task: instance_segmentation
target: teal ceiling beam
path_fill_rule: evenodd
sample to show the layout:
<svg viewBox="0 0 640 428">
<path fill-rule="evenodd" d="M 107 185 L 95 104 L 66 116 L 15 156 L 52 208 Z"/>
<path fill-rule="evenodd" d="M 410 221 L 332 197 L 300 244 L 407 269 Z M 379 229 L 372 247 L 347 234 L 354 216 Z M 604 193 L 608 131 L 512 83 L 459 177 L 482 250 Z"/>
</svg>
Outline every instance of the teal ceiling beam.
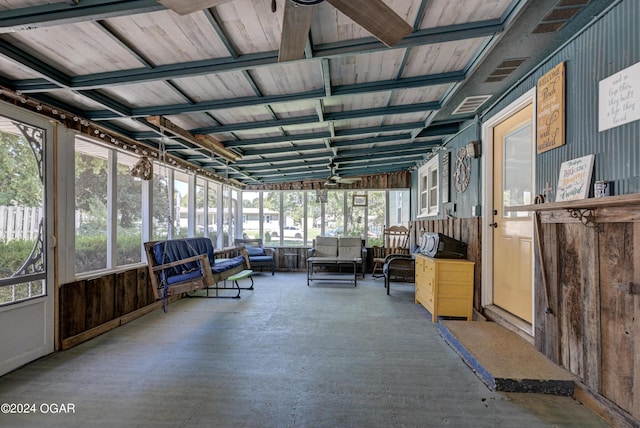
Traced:
<svg viewBox="0 0 640 428">
<path fill-rule="evenodd" d="M 392 79 L 384 81 L 376 81 L 350 85 L 334 86 L 331 94 L 335 96 L 359 94 L 369 92 L 377 92 L 394 90 L 399 89 L 406 89 L 443 84 L 460 82 L 464 80 L 467 75 L 462 71 L 451 72 L 405 78 L 397 79 Z"/>
<path fill-rule="evenodd" d="M 131 108 L 131 116 L 140 117 L 159 115 L 165 116 L 232 108 L 309 100 L 310 101 L 324 98 L 325 93 L 324 89 L 291 94 L 241 97 L 228 99 L 204 101 L 200 102 L 136 108 Z M 460 72 L 421 76 L 396 80 L 380 81 L 338 86 L 333 88 L 333 94 L 338 95 L 353 95 L 397 89 L 402 89 L 429 86 L 444 83 L 455 83 L 464 79 L 464 73 Z M 325 113 L 325 120 L 339 120 L 343 113 Z M 202 128 L 193 131 L 199 133 L 211 133 L 220 131 L 213 131 L 214 127 Z M 427 103 L 423 107 L 419 105 L 419 109 L 431 110 L 440 105 Z M 411 112 L 410 107 L 404 106 L 395 106 L 398 111 Z M 99 112 L 101 119 L 116 119 L 117 115 L 110 117 L 103 112 Z M 87 112 L 87 117 L 93 120 L 92 112 Z M 379 109 L 379 115 L 384 114 L 384 109 Z M 350 113 L 344 112 L 345 119 Z M 282 126 L 281 122 L 274 126 Z M 314 122 L 319 121 L 316 117 Z"/>
<path fill-rule="evenodd" d="M 329 113 L 325 112 L 323 115 L 325 121 L 332 121 L 379 116 L 427 111 L 441 109 L 441 103 L 436 101 L 379 108 L 346 111 Z M 218 126 L 204 127 L 191 130 L 190 132 L 197 134 L 216 134 L 248 130 L 253 130 L 274 127 L 279 127 L 295 125 L 320 123 L 317 115 L 309 115 L 300 117 L 288 118 L 273 120 L 241 123 Z"/>
<path fill-rule="evenodd" d="M 234 141 L 236 140 L 223 141 L 225 147 L 229 148 L 251 146 L 259 145 L 263 144 L 282 143 L 310 140 L 316 140 L 330 137 L 330 132 L 313 132 L 315 133 L 294 134 L 282 136 L 278 136 Z"/>
<path fill-rule="evenodd" d="M 262 138 L 234 141 L 223 141 L 226 147 L 231 148 L 253 146 L 258 146 L 262 143 L 288 143 L 294 141 L 314 140 L 322 138 L 327 138 L 325 133 L 308 133 L 285 136 L 281 136 L 269 137 L 268 139 Z M 336 130 L 336 136 L 353 136 L 420 129 L 424 126 L 424 122 L 409 122 L 410 123 L 350 129 L 340 131 Z M 344 142 L 338 141 L 333 141 L 331 145 L 337 148 L 358 145 L 374 144 L 395 141 L 409 140 L 413 138 L 410 132 L 405 134 L 387 135 L 366 138 L 359 140 L 352 140 Z M 436 137 L 440 137 L 457 133 L 460 128 L 459 122 L 441 124 L 435 123 L 420 132 L 416 138 Z M 243 149 L 244 156 L 251 156 L 266 155 L 270 154 L 269 149 L 263 152 L 258 148 L 254 149 Z M 293 146 L 284 148 L 285 152 L 288 150 L 295 150 L 297 146 Z M 323 144 L 322 148 L 327 148 Z"/>
<path fill-rule="evenodd" d="M 42 80 L 51 84 L 57 89 L 71 87 L 71 78 L 63 72 L 57 70 L 45 62 L 35 57 L 15 46 L 3 41 L 0 41 L 0 55 L 10 59 L 37 73 L 42 75 L 44 78 Z M 14 81 L 11 85 L 17 89 L 15 90 L 23 91 Z"/>
<path fill-rule="evenodd" d="M 394 45 L 391 49 L 402 49 L 410 47 L 458 40 L 484 37 L 491 36 L 504 31 L 505 27 L 501 20 L 497 19 L 489 20 L 424 29 L 417 30 L 404 37 L 401 41 Z M 315 58 L 332 57 L 356 53 L 390 49 L 380 41 L 372 37 L 366 38 L 314 45 L 313 49 Z"/>
<path fill-rule="evenodd" d="M 152 68 L 143 67 L 134 69 L 123 70 L 69 77 L 70 81 L 69 86 L 75 89 L 89 89 L 104 88 L 110 86 L 141 82 L 173 79 L 231 71 L 237 71 L 248 70 L 264 66 L 277 64 L 278 51 L 268 51 L 243 55 L 236 57 L 227 57 L 173 64 L 160 65 Z M 453 26 L 440 27 L 432 29 L 419 30 L 409 35 L 393 48 L 417 46 L 467 38 L 482 37 L 495 34 L 503 31 L 503 26 L 492 20 Z M 391 49 L 374 39 L 375 49 L 371 49 L 369 39 L 357 39 L 314 47 L 315 58 L 306 61 L 318 61 L 317 56 L 334 57 L 350 55 L 356 52 Z M 55 85 L 49 85 L 49 90 L 56 89 Z M 334 95 L 335 88 L 330 89 Z"/>
<path fill-rule="evenodd" d="M 121 16 L 164 10 L 167 8 L 154 0 L 83 0 L 74 5 L 67 2 L 51 3 L 14 9 L 0 10 L 0 33 L 14 32 L 57 25 L 100 20 Z"/>
<path fill-rule="evenodd" d="M 243 157 L 270 155 L 271 154 L 285 153 L 289 154 L 296 153 L 305 152 L 303 156 L 308 156 L 308 151 L 313 150 L 327 150 L 327 146 L 323 143 L 321 144 L 302 144 L 297 146 L 281 147 L 277 148 L 261 149 L 252 149 L 242 150 Z"/>
</svg>

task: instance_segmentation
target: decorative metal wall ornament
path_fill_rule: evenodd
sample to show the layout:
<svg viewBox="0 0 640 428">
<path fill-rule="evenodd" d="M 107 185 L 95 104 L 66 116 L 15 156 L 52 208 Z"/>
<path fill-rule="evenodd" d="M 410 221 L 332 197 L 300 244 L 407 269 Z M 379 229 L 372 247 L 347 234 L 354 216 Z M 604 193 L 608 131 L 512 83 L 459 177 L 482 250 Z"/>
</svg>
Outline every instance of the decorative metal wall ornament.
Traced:
<svg viewBox="0 0 640 428">
<path fill-rule="evenodd" d="M 458 193 L 463 193 L 467 188 L 470 182 L 471 174 L 471 158 L 467 154 L 467 147 L 463 147 L 456 152 L 455 171 L 453 175 L 454 179 L 454 185 Z"/>
<path fill-rule="evenodd" d="M 142 156 L 136 164 L 132 166 L 131 171 L 131 176 L 147 181 L 151 180 L 153 176 L 153 166 L 150 160 L 146 156 Z"/>
</svg>

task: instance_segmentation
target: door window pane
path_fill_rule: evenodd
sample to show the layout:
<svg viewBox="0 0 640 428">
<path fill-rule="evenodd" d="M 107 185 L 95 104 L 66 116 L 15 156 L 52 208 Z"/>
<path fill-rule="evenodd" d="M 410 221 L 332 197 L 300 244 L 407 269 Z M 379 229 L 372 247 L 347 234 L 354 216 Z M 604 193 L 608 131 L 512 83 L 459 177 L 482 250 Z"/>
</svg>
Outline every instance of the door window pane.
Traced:
<svg viewBox="0 0 640 428">
<path fill-rule="evenodd" d="M 503 163 L 504 167 L 503 176 L 503 194 L 504 208 L 509 207 L 532 204 L 532 172 L 531 149 L 532 139 L 531 128 L 531 124 L 528 124 L 505 136 L 503 143 L 503 150 L 504 156 Z M 504 213 L 504 216 L 527 216 L 531 213 L 525 212 L 520 212 L 516 213 Z"/>
</svg>

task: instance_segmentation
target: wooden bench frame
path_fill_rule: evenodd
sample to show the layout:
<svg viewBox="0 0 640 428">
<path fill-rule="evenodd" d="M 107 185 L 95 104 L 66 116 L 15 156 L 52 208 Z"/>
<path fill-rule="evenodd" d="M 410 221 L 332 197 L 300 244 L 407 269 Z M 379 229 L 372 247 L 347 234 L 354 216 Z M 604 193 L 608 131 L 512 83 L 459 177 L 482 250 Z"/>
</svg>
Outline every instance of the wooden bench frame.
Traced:
<svg viewBox="0 0 640 428">
<path fill-rule="evenodd" d="M 187 293 L 203 289 L 207 290 L 212 289 L 216 289 L 216 296 L 209 296 L 207 292 L 207 297 L 228 297 L 226 296 L 218 296 L 217 290 L 230 289 L 226 287 L 218 287 L 217 283 L 226 279 L 238 273 L 251 268 L 248 256 L 244 247 L 231 247 L 218 250 L 214 250 L 214 259 L 235 255 L 239 253 L 243 256 L 244 262 L 242 265 L 228 269 L 222 272 L 213 272 L 210 264 L 208 255 L 204 254 L 193 256 L 159 265 L 156 264 L 153 249 L 154 245 L 161 241 L 151 241 L 144 244 L 150 276 L 150 280 L 152 285 L 155 298 L 158 300 L 178 294 Z M 162 270 L 195 261 L 199 263 L 202 271 L 202 276 L 170 285 L 165 294 L 164 286 L 160 278 Z M 238 288 L 238 294 L 233 298 L 239 298 L 240 291 Z"/>
</svg>

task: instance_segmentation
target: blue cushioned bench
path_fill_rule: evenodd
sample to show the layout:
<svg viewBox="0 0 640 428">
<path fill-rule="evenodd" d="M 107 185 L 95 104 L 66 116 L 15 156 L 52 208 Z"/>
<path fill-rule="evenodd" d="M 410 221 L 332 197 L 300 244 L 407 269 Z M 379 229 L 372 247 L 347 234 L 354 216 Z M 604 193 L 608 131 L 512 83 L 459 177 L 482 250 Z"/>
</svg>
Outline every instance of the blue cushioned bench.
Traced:
<svg viewBox="0 0 640 428">
<path fill-rule="evenodd" d="M 218 287 L 217 284 L 243 271 L 250 269 L 250 261 L 243 247 L 235 247 L 218 250 L 214 250 L 211 239 L 203 237 L 196 237 L 161 241 L 152 241 L 144 244 L 154 293 L 156 299 L 162 299 L 177 294 L 195 291 L 201 289 L 216 289 L 216 295 L 207 297 L 230 297 L 228 296 L 219 296 L 217 291 L 227 287 Z M 235 280 L 237 295 L 231 297 L 240 298 L 240 290 Z"/>
</svg>

